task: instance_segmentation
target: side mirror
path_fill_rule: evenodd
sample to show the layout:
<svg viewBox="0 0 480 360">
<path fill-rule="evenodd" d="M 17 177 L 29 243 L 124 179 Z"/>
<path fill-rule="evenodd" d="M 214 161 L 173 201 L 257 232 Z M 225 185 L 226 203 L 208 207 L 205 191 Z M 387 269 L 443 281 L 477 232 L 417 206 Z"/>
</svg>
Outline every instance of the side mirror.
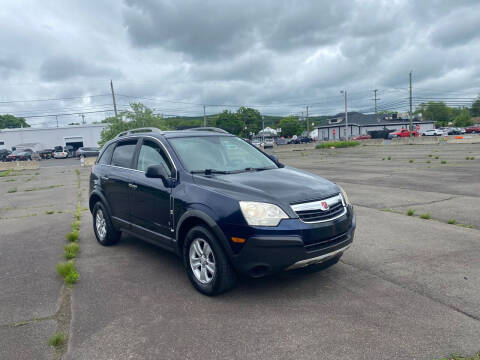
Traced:
<svg viewBox="0 0 480 360">
<path fill-rule="evenodd" d="M 267 154 L 268 157 L 280 168 L 286 167 L 285 166 L 285 165 L 279 162 L 277 157 L 276 156 L 271 154 Z"/>
<path fill-rule="evenodd" d="M 164 164 L 161 164 L 157 165 L 152 165 L 148 167 L 145 173 L 146 178 L 161 178 L 165 187 L 170 187 L 172 186 L 172 182 L 170 178 L 170 175 Z"/>
</svg>

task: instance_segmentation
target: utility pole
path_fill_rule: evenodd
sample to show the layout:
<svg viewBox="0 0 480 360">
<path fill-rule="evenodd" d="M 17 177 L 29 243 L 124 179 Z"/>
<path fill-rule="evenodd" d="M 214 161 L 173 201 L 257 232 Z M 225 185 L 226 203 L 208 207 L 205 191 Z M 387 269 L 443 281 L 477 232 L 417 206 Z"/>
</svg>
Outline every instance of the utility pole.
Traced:
<svg viewBox="0 0 480 360">
<path fill-rule="evenodd" d="M 114 90 L 113 85 L 112 79 L 110 83 L 111 87 L 111 90 L 113 102 L 115 117 L 117 117 L 118 116 L 116 103 Z"/>
<path fill-rule="evenodd" d="M 206 108 L 204 104 L 203 107 L 203 126 L 206 127 L 206 112 L 205 108 Z"/>
<path fill-rule="evenodd" d="M 345 115 L 345 137 L 347 141 L 349 140 L 348 129 L 348 118 L 347 101 L 347 92 L 346 90 L 342 90 L 341 92 L 344 96 Z M 339 135 L 340 137 L 340 134 Z"/>
<path fill-rule="evenodd" d="M 264 134 L 265 129 L 264 122 L 264 115 L 262 115 L 262 142 L 264 142 L 265 138 L 265 132 Z"/>
<path fill-rule="evenodd" d="M 309 115 L 308 110 L 309 110 L 309 106 L 306 106 L 306 123 L 307 137 L 309 137 L 309 118 L 308 120 Z"/>
<path fill-rule="evenodd" d="M 375 89 L 373 90 L 374 94 L 374 103 L 375 115 L 378 123 L 379 119 L 378 118 L 377 103 L 377 100 L 381 100 L 378 98 L 377 97 L 377 91 L 379 90 Z"/>
<path fill-rule="evenodd" d="M 56 121 L 56 127 L 58 128 L 59 127 L 58 122 L 58 115 L 55 115 Z"/>
<path fill-rule="evenodd" d="M 86 124 L 85 123 L 85 114 L 81 113 L 83 114 L 78 115 L 82 117 L 82 125 Z"/>
<path fill-rule="evenodd" d="M 409 119 L 410 133 L 410 137 L 413 130 L 412 107 L 412 71 L 410 71 L 409 76 Z"/>
</svg>

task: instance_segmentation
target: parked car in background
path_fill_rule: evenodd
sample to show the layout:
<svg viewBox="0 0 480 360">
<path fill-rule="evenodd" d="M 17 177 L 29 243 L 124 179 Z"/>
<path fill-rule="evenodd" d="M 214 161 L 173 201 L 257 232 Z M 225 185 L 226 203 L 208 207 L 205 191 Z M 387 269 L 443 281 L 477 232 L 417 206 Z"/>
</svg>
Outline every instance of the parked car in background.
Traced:
<svg viewBox="0 0 480 360">
<path fill-rule="evenodd" d="M 284 138 L 277 138 L 276 140 L 276 144 L 279 145 L 284 145 L 288 144 L 288 140 Z"/>
<path fill-rule="evenodd" d="M 390 134 L 389 135 L 390 138 L 406 137 L 415 136 L 419 136 L 418 132 L 414 130 L 415 131 L 410 132 L 410 131 L 406 129 L 402 129 L 399 131 L 397 131 Z"/>
<path fill-rule="evenodd" d="M 34 153 L 31 149 L 18 149 L 20 150 L 16 150 L 7 156 L 6 161 L 19 161 L 32 160 Z"/>
<path fill-rule="evenodd" d="M 135 132 L 131 130 L 122 134 L 106 144 L 92 169 L 90 177 L 89 206 L 92 216 L 94 233 L 98 243 L 104 246 L 112 245 L 120 240 L 122 232 L 132 235 L 174 252 L 181 258 L 185 271 L 193 286 L 200 292 L 207 295 L 215 295 L 233 288 L 238 273 L 257 278 L 285 270 L 291 270 L 322 263 L 324 268 L 334 266 L 353 241 L 356 221 L 353 208 L 343 188 L 317 175 L 281 164 L 275 156 L 264 153 L 231 134 L 212 131 L 165 131 Z"/>
<path fill-rule="evenodd" d="M 251 144 L 257 147 L 257 148 L 261 148 L 263 145 L 263 143 L 258 139 L 253 139 L 251 142 Z"/>
<path fill-rule="evenodd" d="M 38 152 L 39 157 L 42 159 L 49 159 L 53 158 L 55 149 L 43 149 Z"/>
<path fill-rule="evenodd" d="M 79 156 L 90 157 L 94 157 L 98 156 L 99 152 L 99 150 L 98 148 L 90 147 L 80 147 L 82 148 L 77 149 L 75 153 L 75 157 L 81 157 Z"/>
<path fill-rule="evenodd" d="M 6 149 L 0 149 L 0 161 L 5 161 L 7 160 L 7 156 L 11 154 L 11 151 Z"/>
<path fill-rule="evenodd" d="M 451 127 L 453 128 L 449 128 L 447 132 L 448 135 L 458 135 L 462 134 L 462 132 L 460 128 Z"/>
<path fill-rule="evenodd" d="M 272 148 L 274 147 L 274 143 L 275 143 L 273 138 L 265 138 L 264 141 L 264 148 Z"/>
<path fill-rule="evenodd" d="M 431 129 L 424 131 L 422 134 L 422 136 L 439 136 L 443 135 L 443 131 L 436 129 Z"/>
<path fill-rule="evenodd" d="M 476 126 L 473 126 L 465 128 L 466 133 L 480 133 L 480 127 Z"/>
<path fill-rule="evenodd" d="M 53 156 L 55 159 L 68 158 L 69 156 L 69 151 L 67 147 L 61 146 L 56 146 L 55 149 Z"/>
<path fill-rule="evenodd" d="M 350 139 L 355 141 L 358 140 L 365 140 L 373 138 L 370 136 L 372 135 L 361 135 L 353 137 Z"/>
</svg>

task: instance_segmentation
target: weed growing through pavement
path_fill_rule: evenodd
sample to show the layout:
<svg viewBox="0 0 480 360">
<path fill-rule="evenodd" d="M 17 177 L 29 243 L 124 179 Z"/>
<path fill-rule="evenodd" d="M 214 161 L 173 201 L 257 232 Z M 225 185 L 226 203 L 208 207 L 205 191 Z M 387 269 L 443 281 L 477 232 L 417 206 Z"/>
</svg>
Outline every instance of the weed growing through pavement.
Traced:
<svg viewBox="0 0 480 360">
<path fill-rule="evenodd" d="M 429 213 L 424 213 L 420 215 L 420 218 L 428 220 L 431 218 Z"/>
<path fill-rule="evenodd" d="M 77 253 L 79 250 L 79 244 L 75 242 L 73 242 L 64 246 L 64 255 L 67 260 L 70 260 L 75 258 Z"/>
<path fill-rule="evenodd" d="M 65 342 L 65 337 L 63 333 L 57 333 L 53 335 L 53 336 L 49 338 L 48 342 L 50 346 L 57 347 L 62 346 Z"/>
<path fill-rule="evenodd" d="M 428 157 L 432 157 L 434 155 L 430 154 L 429 153 Z"/>
<path fill-rule="evenodd" d="M 452 219 L 450 219 L 449 221 L 448 219 L 448 224 L 456 224 L 456 220 Z"/>
<path fill-rule="evenodd" d="M 12 179 L 14 178 L 5 180 L 7 182 L 11 182 L 16 181 L 16 179 Z"/>
<path fill-rule="evenodd" d="M 411 159 L 410 158 L 409 163 L 413 163 L 415 161 Z"/>
<path fill-rule="evenodd" d="M 388 156 L 387 160 L 391 160 L 391 156 Z"/>
<path fill-rule="evenodd" d="M 415 212 L 415 210 L 413 209 L 408 209 L 407 214 L 409 216 L 413 216 Z"/>
<path fill-rule="evenodd" d="M 446 164 L 446 160 L 442 160 L 441 163 L 442 164 Z"/>
<path fill-rule="evenodd" d="M 80 223 L 80 221 L 78 220 L 74 220 L 76 221 L 73 221 L 71 225 L 72 231 L 79 231 Z"/>
<path fill-rule="evenodd" d="M 9 193 L 13 193 L 17 192 L 17 188 L 13 188 L 11 189 L 10 189 L 6 192 Z"/>
<path fill-rule="evenodd" d="M 78 281 L 79 277 L 80 277 L 78 272 L 77 272 L 75 268 L 75 264 L 73 260 L 68 260 L 70 261 L 63 262 L 59 262 L 56 267 L 58 273 L 64 280 L 66 284 L 70 286 Z"/>
<path fill-rule="evenodd" d="M 74 230 L 66 235 L 66 239 L 70 242 L 76 242 L 78 240 L 79 236 L 79 232 L 78 230 Z"/>
<path fill-rule="evenodd" d="M 427 163 L 431 163 L 431 161 L 429 160 L 427 160 Z"/>
<path fill-rule="evenodd" d="M 54 214 L 54 211 L 52 210 L 48 210 L 44 212 L 46 213 L 45 214 L 49 215 Z"/>
<path fill-rule="evenodd" d="M 435 159 L 439 159 L 439 156 L 435 156 Z"/>
</svg>

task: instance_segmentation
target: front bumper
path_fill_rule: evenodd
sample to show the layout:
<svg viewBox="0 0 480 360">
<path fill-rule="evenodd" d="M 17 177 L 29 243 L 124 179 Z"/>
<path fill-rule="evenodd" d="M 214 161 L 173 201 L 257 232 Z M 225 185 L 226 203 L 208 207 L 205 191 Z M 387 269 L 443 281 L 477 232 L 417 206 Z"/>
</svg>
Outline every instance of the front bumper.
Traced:
<svg viewBox="0 0 480 360">
<path fill-rule="evenodd" d="M 356 224 L 356 218 L 350 205 L 347 213 L 342 217 L 332 221 L 321 223 L 305 223 L 298 219 L 291 219 L 281 222 L 278 227 L 270 228 L 249 227 L 245 229 L 232 229 L 231 236 L 246 237 L 246 242 L 231 258 L 232 263 L 236 270 L 244 274 L 254 277 L 259 277 L 284 270 L 288 270 L 326 261 L 341 255 L 349 247 L 353 240 Z"/>
</svg>

